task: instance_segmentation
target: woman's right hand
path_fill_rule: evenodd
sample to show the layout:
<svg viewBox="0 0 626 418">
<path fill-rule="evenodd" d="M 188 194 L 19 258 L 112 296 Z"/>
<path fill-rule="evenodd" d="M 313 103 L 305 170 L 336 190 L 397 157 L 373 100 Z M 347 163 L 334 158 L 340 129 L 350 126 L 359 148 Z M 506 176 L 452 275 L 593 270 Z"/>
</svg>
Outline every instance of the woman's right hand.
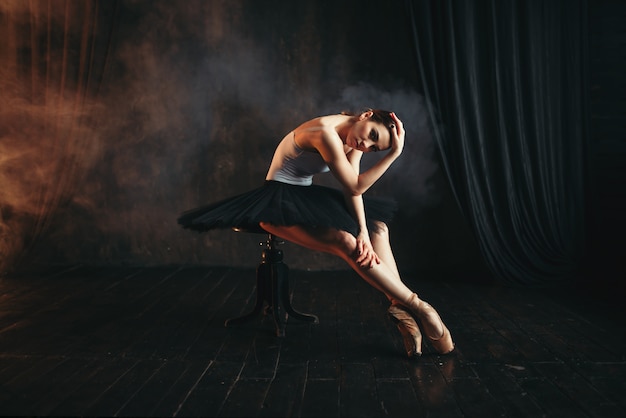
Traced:
<svg viewBox="0 0 626 418">
<path fill-rule="evenodd" d="M 355 253 L 355 259 L 357 264 L 363 268 L 373 268 L 375 265 L 380 264 L 381 261 L 379 257 L 375 252 L 372 246 L 367 230 L 362 229 L 357 238 L 357 245 Z"/>
<path fill-rule="evenodd" d="M 394 121 L 394 126 L 393 124 L 391 130 L 392 134 L 391 143 L 391 151 L 397 153 L 398 155 L 402 152 L 404 144 L 405 136 L 405 132 L 402 121 L 396 116 L 393 111 L 390 115 Z"/>
</svg>

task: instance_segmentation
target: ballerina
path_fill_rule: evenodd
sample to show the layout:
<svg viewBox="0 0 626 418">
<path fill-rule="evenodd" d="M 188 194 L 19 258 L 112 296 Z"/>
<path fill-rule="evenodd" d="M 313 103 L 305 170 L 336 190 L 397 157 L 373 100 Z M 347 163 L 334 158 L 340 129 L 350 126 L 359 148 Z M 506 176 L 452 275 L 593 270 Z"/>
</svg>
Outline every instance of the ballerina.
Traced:
<svg viewBox="0 0 626 418">
<path fill-rule="evenodd" d="M 369 109 L 357 114 L 336 114 L 317 117 L 302 124 L 287 134 L 277 146 L 263 186 L 215 203 L 185 212 L 178 220 L 184 227 L 201 231 L 217 228 L 236 227 L 250 228 L 259 226 L 269 233 L 307 248 L 332 254 L 341 258 L 370 285 L 383 293 L 391 303 L 388 313 L 400 332 L 408 357 L 418 357 L 422 351 L 422 330 L 436 351 L 443 355 L 455 350 L 450 332 L 435 309 L 405 285 L 401 277 L 390 245 L 388 225 L 396 209 L 392 200 L 364 195 L 402 153 L 405 136 L 403 124 L 395 113 L 377 109 Z M 313 184 L 313 176 L 329 170 L 341 184 L 342 190 Z M 360 172 L 360 163 L 363 153 L 386 151 L 385 155 L 366 171 Z"/>
</svg>

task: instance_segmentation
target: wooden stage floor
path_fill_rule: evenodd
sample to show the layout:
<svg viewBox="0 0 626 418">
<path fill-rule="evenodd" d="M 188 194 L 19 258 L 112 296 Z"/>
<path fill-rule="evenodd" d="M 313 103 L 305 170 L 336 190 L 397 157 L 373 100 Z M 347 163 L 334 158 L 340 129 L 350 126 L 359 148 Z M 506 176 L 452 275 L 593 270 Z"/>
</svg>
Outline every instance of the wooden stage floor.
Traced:
<svg viewBox="0 0 626 418">
<path fill-rule="evenodd" d="M 42 273 L 17 273 L 0 278 L 0 415 L 135 416 L 402 417 L 626 417 L 626 331 L 623 315 L 560 295 L 555 291 L 507 288 L 457 282 L 440 283 L 411 276 L 405 278 L 412 288 L 439 310 L 453 334 L 457 348 L 453 355 L 437 356 L 428 345 L 419 362 L 405 359 L 397 329 L 386 317 L 387 301 L 349 271 L 329 272 L 291 271 L 294 309 L 319 316 L 319 325 L 289 320 L 284 338 L 276 338 L 271 317 L 265 315 L 238 327 L 224 327 L 224 320 L 250 311 L 256 298 L 254 270 L 202 266 L 124 267 L 53 267 Z"/>
</svg>

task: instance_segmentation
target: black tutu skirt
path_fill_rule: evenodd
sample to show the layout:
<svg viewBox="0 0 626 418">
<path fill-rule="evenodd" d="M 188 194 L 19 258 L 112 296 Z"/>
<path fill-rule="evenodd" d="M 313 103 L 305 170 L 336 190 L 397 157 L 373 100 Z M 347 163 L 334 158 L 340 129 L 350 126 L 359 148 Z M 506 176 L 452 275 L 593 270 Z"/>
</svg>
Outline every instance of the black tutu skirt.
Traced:
<svg viewBox="0 0 626 418">
<path fill-rule="evenodd" d="M 276 181 L 266 181 L 263 186 L 229 198 L 184 212 L 177 220 L 182 227 L 202 232 L 220 228 L 238 228 L 250 230 L 258 230 L 258 223 L 263 222 L 286 226 L 300 225 L 315 227 L 329 227 L 350 232 L 356 236 L 360 230 L 358 224 L 349 211 L 342 191 L 333 188 L 317 185 L 303 186 L 293 185 Z M 369 229 L 376 230 L 373 221 L 391 222 L 397 208 L 396 202 L 390 199 L 375 197 L 363 196 L 364 205 Z"/>
</svg>

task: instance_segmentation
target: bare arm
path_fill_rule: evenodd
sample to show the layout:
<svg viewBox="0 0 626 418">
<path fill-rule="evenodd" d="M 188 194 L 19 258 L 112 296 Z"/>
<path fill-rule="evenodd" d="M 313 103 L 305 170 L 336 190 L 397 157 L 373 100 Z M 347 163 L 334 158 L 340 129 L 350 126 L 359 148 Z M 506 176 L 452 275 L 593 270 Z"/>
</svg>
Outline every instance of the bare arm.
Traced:
<svg viewBox="0 0 626 418">
<path fill-rule="evenodd" d="M 389 152 L 372 167 L 368 170 L 360 174 L 354 171 L 344 152 L 343 147 L 340 141 L 331 141 L 338 144 L 329 145 L 330 138 L 324 144 L 319 151 L 333 174 L 341 184 L 344 190 L 354 196 L 358 196 L 366 192 L 387 170 L 399 155 L 399 153 Z M 355 150 L 351 152 L 361 152 Z"/>
<path fill-rule="evenodd" d="M 344 192 L 346 202 L 352 213 L 359 225 L 360 230 L 357 237 L 356 262 L 363 266 L 373 267 L 374 264 L 380 264 L 380 259 L 374 251 L 370 241 L 369 232 L 367 228 L 365 212 L 362 195 L 355 195 Z M 352 150 L 347 156 L 350 163 L 356 174 L 360 173 L 360 163 L 363 152 L 356 150 Z"/>
<path fill-rule="evenodd" d="M 365 213 L 362 196 L 361 194 L 355 195 L 344 190 L 344 194 L 349 208 L 352 210 L 353 214 L 359 225 L 361 231 L 367 231 Z M 355 173 L 359 176 L 361 158 L 363 153 L 357 150 L 353 150 L 346 156 Z"/>
<path fill-rule="evenodd" d="M 403 148 L 405 132 L 401 121 L 393 113 L 392 116 L 396 123 L 395 127 L 392 131 L 391 149 L 374 166 L 362 173 L 355 170 L 351 162 L 346 157 L 343 147 L 343 143 L 336 132 L 326 131 L 323 133 L 322 140 L 317 148 L 333 173 L 343 187 L 345 191 L 355 196 L 361 195 L 365 192 L 382 176 L 401 153 Z M 352 154 L 357 150 L 353 150 L 350 154 Z"/>
</svg>

